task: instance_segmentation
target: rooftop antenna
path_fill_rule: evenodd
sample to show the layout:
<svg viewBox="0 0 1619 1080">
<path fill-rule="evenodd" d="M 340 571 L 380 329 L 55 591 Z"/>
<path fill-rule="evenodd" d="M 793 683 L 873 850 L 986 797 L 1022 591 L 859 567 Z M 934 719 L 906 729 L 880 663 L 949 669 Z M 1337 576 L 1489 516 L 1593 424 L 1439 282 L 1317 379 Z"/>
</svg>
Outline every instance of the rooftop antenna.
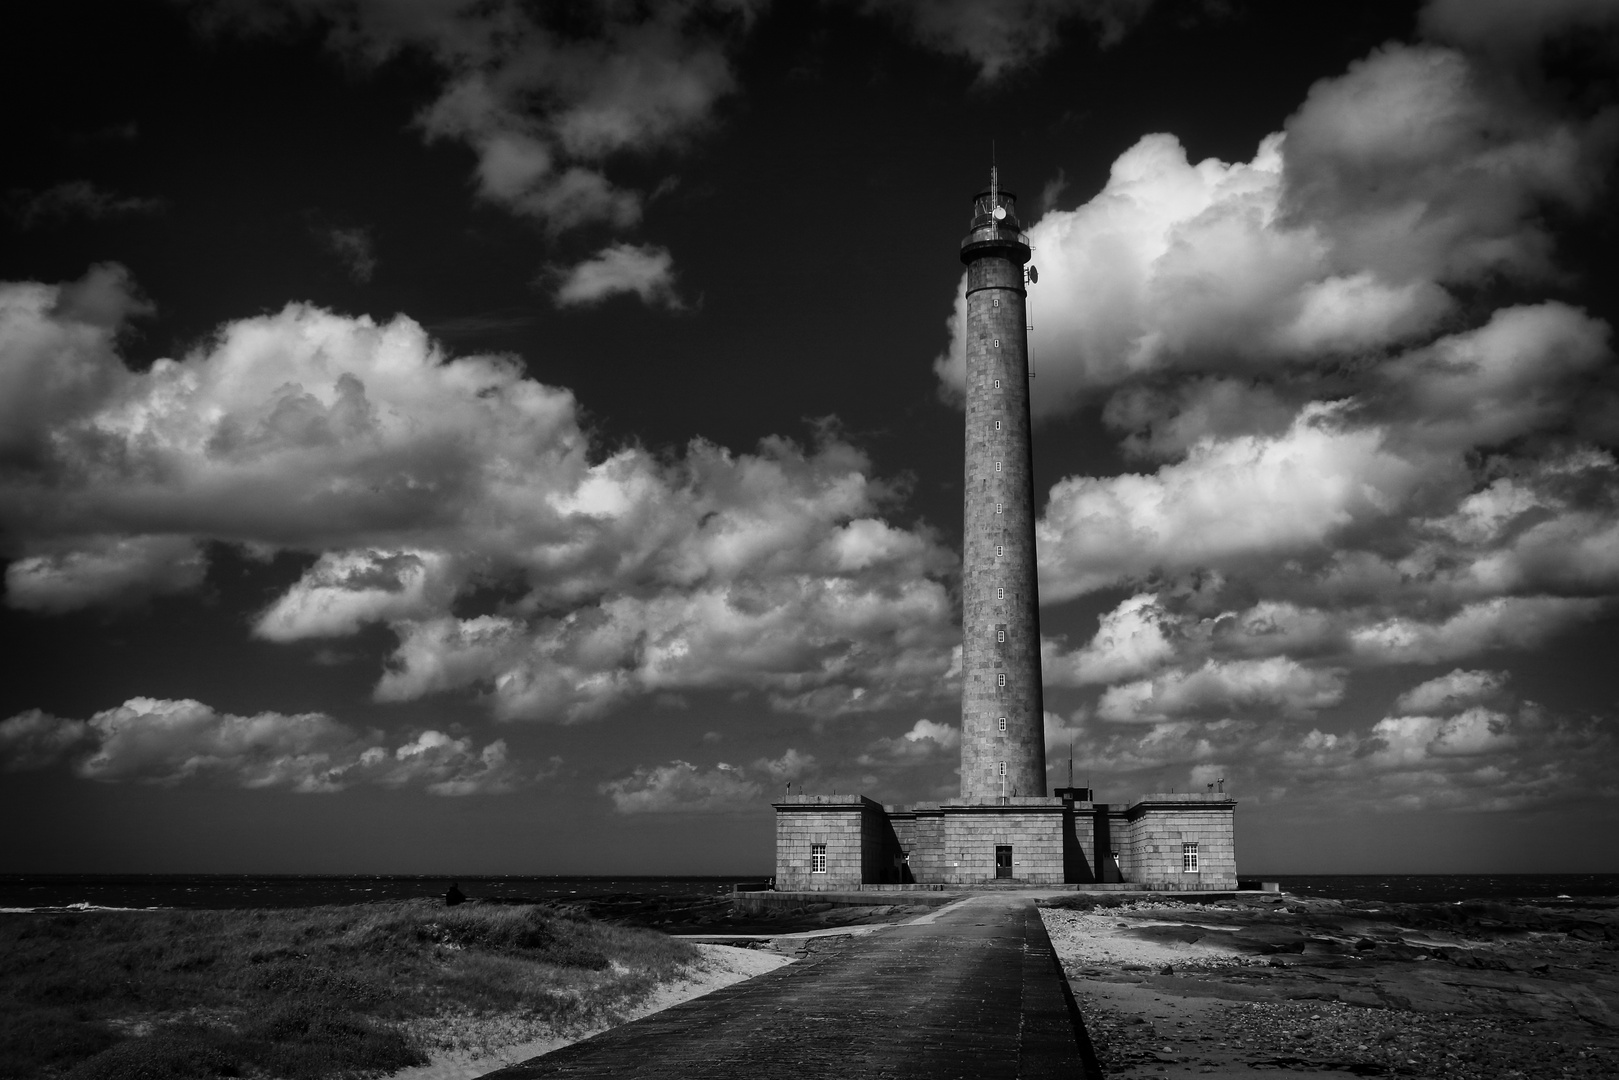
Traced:
<svg viewBox="0 0 1619 1080">
<path fill-rule="evenodd" d="M 992 159 L 990 192 L 991 196 L 990 211 L 995 221 L 999 222 L 1005 220 L 1008 211 L 1000 204 L 999 198 L 998 175 L 998 168 L 995 162 L 995 151 L 994 142 L 992 139 Z"/>
</svg>

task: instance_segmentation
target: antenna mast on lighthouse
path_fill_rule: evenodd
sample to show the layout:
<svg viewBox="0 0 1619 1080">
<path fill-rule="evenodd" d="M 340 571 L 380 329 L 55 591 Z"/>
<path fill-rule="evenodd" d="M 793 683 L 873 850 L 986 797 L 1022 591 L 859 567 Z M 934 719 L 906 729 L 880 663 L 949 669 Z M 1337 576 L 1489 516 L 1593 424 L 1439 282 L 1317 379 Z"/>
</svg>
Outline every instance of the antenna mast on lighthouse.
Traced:
<svg viewBox="0 0 1619 1080">
<path fill-rule="evenodd" d="M 992 157 L 990 187 L 990 206 L 992 212 L 1000 207 L 998 183 L 998 169 L 995 159 L 995 145 L 992 139 Z"/>
</svg>

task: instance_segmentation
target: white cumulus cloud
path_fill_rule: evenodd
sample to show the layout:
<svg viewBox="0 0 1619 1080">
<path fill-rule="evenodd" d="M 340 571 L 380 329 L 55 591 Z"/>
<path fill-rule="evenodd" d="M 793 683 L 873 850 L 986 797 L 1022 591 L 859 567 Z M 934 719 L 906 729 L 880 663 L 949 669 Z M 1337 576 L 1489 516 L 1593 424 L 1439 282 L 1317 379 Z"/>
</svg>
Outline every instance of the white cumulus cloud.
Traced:
<svg viewBox="0 0 1619 1080">
<path fill-rule="evenodd" d="M 595 305 L 614 295 L 634 294 L 644 303 L 679 310 L 685 306 L 674 289 L 671 254 L 666 248 L 620 243 L 603 248 L 590 258 L 556 274 L 558 281 L 553 295 L 557 304 L 563 307 Z"/>
<path fill-rule="evenodd" d="M 1101 617 L 1098 629 L 1090 642 L 1080 649 L 1065 654 L 1048 647 L 1043 658 L 1043 670 L 1047 685 L 1070 686 L 1105 684 L 1137 677 L 1173 660 L 1177 655 L 1177 644 L 1169 634 L 1174 622 L 1152 593 L 1141 593 L 1128 598 Z"/>
<path fill-rule="evenodd" d="M 321 28 L 333 50 L 369 66 L 406 52 L 425 59 L 441 80 L 436 98 L 421 112 L 419 125 L 426 138 L 458 141 L 474 152 L 477 189 L 482 198 L 559 231 L 593 223 L 628 226 L 640 219 L 645 194 L 614 182 L 605 171 L 611 158 L 681 145 L 710 122 L 715 105 L 736 87 L 727 53 L 752 20 L 750 5 L 722 0 L 681 0 L 649 6 L 598 5 L 569 19 L 545 6 L 505 0 L 474 4 L 443 0 L 363 0 L 337 5 L 311 0 L 266 5 L 244 0 L 197 0 L 193 5 L 208 28 L 249 35 L 282 32 L 295 25 Z"/>
<path fill-rule="evenodd" d="M 1284 657 L 1272 657 L 1261 660 L 1209 661 L 1194 670 L 1169 670 L 1152 678 L 1119 684 L 1106 689 L 1097 704 L 1097 715 L 1106 720 L 1122 722 L 1161 722 L 1174 717 L 1250 711 L 1261 708 L 1299 717 L 1336 704 L 1343 698 L 1345 682 L 1341 671 L 1311 668 Z"/>
<path fill-rule="evenodd" d="M 873 741 L 857 759 L 857 763 L 864 767 L 878 769 L 942 763 L 955 758 L 960 744 L 960 732 L 957 726 L 923 718 L 916 721 L 910 729 L 895 737 L 881 737 Z"/>
<path fill-rule="evenodd" d="M 1043 601 L 1058 601 L 1107 586 L 1142 579 L 1155 572 L 1178 572 L 1206 566 L 1236 565 L 1321 548 L 1358 523 L 1381 518 L 1399 505 L 1423 476 L 1415 465 L 1386 448 L 1381 431 L 1351 425 L 1339 409 L 1322 405 L 1304 409 L 1286 432 L 1276 436 L 1244 436 L 1198 442 L 1182 461 L 1163 466 L 1154 474 L 1128 473 L 1112 477 L 1072 477 L 1055 484 L 1037 528 Z"/>
<path fill-rule="evenodd" d="M 757 691 L 774 708 L 823 716 L 937 699 L 949 693 L 955 631 L 946 583 L 956 560 L 928 527 L 897 528 L 883 518 L 903 492 L 874 475 L 867 457 L 823 424 L 810 448 L 774 435 L 742 454 L 696 439 L 680 454 L 659 456 L 634 445 L 604 457 L 594 451 L 570 392 L 532 380 L 511 357 L 449 357 L 408 317 L 381 324 L 301 305 L 228 324 L 191 353 L 132 372 L 115 350 L 116 327 L 141 304 L 123 272 L 100 267 L 78 286 L 0 285 L 0 384 L 18 391 L 0 410 L 16 410 L 0 490 L 8 605 L 49 613 L 195 589 L 205 579 L 207 542 L 235 543 L 256 554 L 295 551 L 311 559 L 301 577 L 256 615 L 254 633 L 277 643 L 349 635 L 372 623 L 391 627 L 400 643 L 376 687 L 379 698 L 398 701 L 444 691 L 482 692 L 501 716 L 576 719 L 599 715 L 639 695 L 706 689 Z M 507 598 L 490 614 L 459 617 L 457 599 L 487 586 Z"/>
<path fill-rule="evenodd" d="M 600 784 L 599 790 L 611 798 L 617 811 L 624 814 L 685 812 L 694 813 L 724 812 L 755 808 L 763 796 L 762 785 L 738 768 L 722 762 L 705 769 L 679 759 L 663 765 L 636 768 L 630 775 Z"/>
<path fill-rule="evenodd" d="M 1305 716 L 1346 699 L 1347 681 L 1370 666 L 1489 663 L 1499 668 L 1608 612 L 1619 594 L 1619 466 L 1610 448 L 1619 421 L 1611 326 L 1548 292 L 1568 283 L 1548 222 L 1577 219 L 1602 203 L 1619 122 L 1613 110 L 1549 94 L 1528 56 L 1508 57 L 1480 36 L 1462 48 L 1391 43 L 1314 85 L 1281 130 L 1262 140 L 1250 161 L 1190 161 L 1172 134 L 1146 135 L 1117 159 L 1102 190 L 1078 208 L 1048 209 L 1029 229 L 1041 278 L 1030 290 L 1040 379 L 1034 412 L 1051 426 L 1099 415 L 1116 437 L 1126 466 L 1113 475 L 1069 476 L 1051 486 L 1037 522 L 1041 601 L 1050 606 L 1117 589 L 1088 643 L 1045 642 L 1048 686 L 1098 720 L 1131 721 L 1180 740 L 1216 725 Z M 1596 6 L 1570 2 L 1531 17 L 1484 4 L 1469 18 L 1544 36 L 1598 23 Z M 960 394 L 962 301 L 958 295 L 950 347 L 935 365 L 946 397 Z M 1425 25 L 1464 21 L 1459 5 L 1432 4 Z M 1240 760 L 1216 745 L 1205 764 Z"/>
<path fill-rule="evenodd" d="M 188 782 L 252 789 L 277 788 L 303 793 L 333 793 L 362 782 L 394 787 L 418 786 L 433 794 L 450 796 L 509 792 L 536 781 L 546 773 L 520 768 L 501 739 L 478 750 L 470 738 L 457 738 L 429 729 L 389 752 L 379 732 L 360 732 L 323 713 L 237 715 L 218 711 L 200 702 L 138 697 L 79 722 L 31 710 L 0 721 L 0 759 L 7 770 L 43 769 L 65 759 L 79 778 L 111 783 L 128 782 L 172 786 Z"/>
<path fill-rule="evenodd" d="M 1393 708 L 1403 714 L 1432 714 L 1456 711 L 1467 706 L 1492 700 L 1500 696 L 1506 681 L 1505 673 L 1482 670 L 1465 670 L 1458 668 L 1445 675 L 1431 679 L 1403 693 L 1395 702 Z"/>
</svg>

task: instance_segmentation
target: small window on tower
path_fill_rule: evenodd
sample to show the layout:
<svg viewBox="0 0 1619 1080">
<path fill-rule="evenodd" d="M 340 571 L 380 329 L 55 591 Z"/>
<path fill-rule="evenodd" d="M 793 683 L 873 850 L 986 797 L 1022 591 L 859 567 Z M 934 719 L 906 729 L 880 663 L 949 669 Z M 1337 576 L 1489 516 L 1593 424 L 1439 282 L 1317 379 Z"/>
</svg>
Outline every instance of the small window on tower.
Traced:
<svg viewBox="0 0 1619 1080">
<path fill-rule="evenodd" d="M 996 599 L 1000 600 L 1004 600 L 1005 596 L 1005 592 L 1004 588 L 996 588 Z"/>
<path fill-rule="evenodd" d="M 1001 380 L 997 379 L 993 381 L 993 388 L 998 389 L 1001 387 Z"/>
<path fill-rule="evenodd" d="M 1006 673 L 1000 673 L 997 677 L 997 683 L 998 687 L 1006 687 Z"/>
<path fill-rule="evenodd" d="M 995 505 L 995 513 L 1000 514 L 1003 512 L 1003 504 L 998 501 Z"/>
<path fill-rule="evenodd" d="M 998 338 L 993 340 L 993 347 L 997 349 L 1001 346 Z"/>
<path fill-rule="evenodd" d="M 1000 301 L 998 297 L 993 299 L 993 307 L 1000 307 Z"/>
<path fill-rule="evenodd" d="M 998 773 L 1002 776 L 1006 775 L 1006 763 L 1002 761 L 998 763 Z"/>
<path fill-rule="evenodd" d="M 1006 641 L 1006 632 L 1003 630 L 997 630 L 997 641 L 1003 643 Z"/>
<path fill-rule="evenodd" d="M 1005 733 L 1007 729 L 1007 717 L 1003 716 L 998 718 L 998 727 L 1000 733 Z"/>
<path fill-rule="evenodd" d="M 1002 428 L 1002 421 L 997 420 L 994 426 L 996 431 L 1000 431 Z"/>
<path fill-rule="evenodd" d="M 995 461 L 995 472 L 999 474 L 1002 470 L 1002 465 L 1001 461 Z"/>
<path fill-rule="evenodd" d="M 996 545 L 996 557 L 1000 558 L 1004 556 L 1004 545 Z"/>
</svg>

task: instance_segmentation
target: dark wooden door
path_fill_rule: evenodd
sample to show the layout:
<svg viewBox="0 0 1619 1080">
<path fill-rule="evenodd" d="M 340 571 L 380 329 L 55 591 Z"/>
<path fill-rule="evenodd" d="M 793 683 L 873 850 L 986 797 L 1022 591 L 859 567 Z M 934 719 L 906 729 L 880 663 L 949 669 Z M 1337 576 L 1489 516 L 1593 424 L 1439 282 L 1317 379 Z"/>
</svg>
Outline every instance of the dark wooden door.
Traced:
<svg viewBox="0 0 1619 1080">
<path fill-rule="evenodd" d="M 998 878 L 1012 878 L 1012 847 L 1008 845 L 998 845 L 995 850 L 995 862 L 996 870 L 994 875 Z"/>
</svg>

